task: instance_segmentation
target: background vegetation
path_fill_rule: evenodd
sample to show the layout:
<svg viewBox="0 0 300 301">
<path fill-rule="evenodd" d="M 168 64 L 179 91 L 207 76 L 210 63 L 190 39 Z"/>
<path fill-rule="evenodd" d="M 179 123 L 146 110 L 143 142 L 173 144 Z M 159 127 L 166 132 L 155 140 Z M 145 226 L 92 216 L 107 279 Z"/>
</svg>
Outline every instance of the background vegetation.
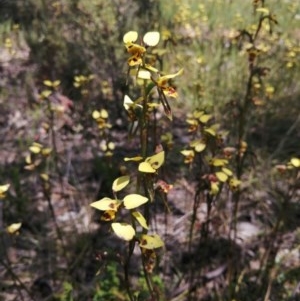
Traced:
<svg viewBox="0 0 300 301">
<path fill-rule="evenodd" d="M 99 0 L 36 0 L 16 1 L 0 0 L 0 7 L 0 136 L 0 236 L 0 300 L 128 300 L 122 267 L 127 249 L 125 243 L 116 237 L 90 204 L 110 194 L 113 181 L 121 175 L 134 173 L 134 163 L 122 160 L 137 155 L 139 144 L 136 137 L 128 139 L 132 123 L 122 103 L 125 95 L 137 100 L 141 89 L 127 78 L 128 67 L 123 35 L 130 30 L 138 31 L 141 37 L 148 31 L 158 31 L 161 35 L 160 43 L 152 52 L 163 75 L 173 73 L 183 68 L 184 74 L 171 81 L 179 96 L 168 100 L 173 112 L 173 121 L 167 118 L 161 106 L 157 108 L 150 140 L 153 147 L 161 143 L 166 152 L 166 159 L 159 176 L 174 186 L 169 192 L 158 196 L 151 210 L 153 217 L 151 225 L 163 238 L 165 246 L 157 252 L 158 260 L 152 278 L 156 299 L 149 293 L 139 253 L 134 251 L 130 269 L 130 284 L 135 300 L 300 300 L 300 270 L 299 248 L 300 242 L 299 168 L 300 54 L 300 4 L 296 0 L 240 1 L 124 0 L 105 1 Z M 233 158 L 227 166 L 235 175 L 240 187 L 235 191 L 228 180 L 210 179 L 219 167 L 208 162 L 208 157 L 219 157 L 224 145 L 231 148 Z M 191 141 L 206 136 L 201 130 L 212 126 L 221 137 L 208 138 L 205 152 L 196 152 L 193 159 L 180 152 L 191 149 Z M 202 122 L 195 132 L 189 130 L 200 110 L 209 115 L 209 121 Z M 260 24 L 263 16 L 272 16 L 272 20 L 266 19 Z M 218 191 L 214 190 L 214 181 L 218 183 Z"/>
</svg>

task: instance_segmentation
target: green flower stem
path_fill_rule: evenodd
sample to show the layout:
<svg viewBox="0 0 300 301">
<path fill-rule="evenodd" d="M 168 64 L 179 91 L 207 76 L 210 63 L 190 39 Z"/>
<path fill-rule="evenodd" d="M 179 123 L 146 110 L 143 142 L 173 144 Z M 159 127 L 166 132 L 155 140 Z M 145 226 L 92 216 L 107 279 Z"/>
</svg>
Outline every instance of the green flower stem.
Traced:
<svg viewBox="0 0 300 301">
<path fill-rule="evenodd" d="M 146 92 L 146 80 L 144 80 L 143 87 L 143 98 L 142 107 L 141 124 L 140 140 L 141 150 L 141 154 L 144 160 L 147 156 L 148 140 L 148 118 L 147 114 L 148 108 L 147 100 L 148 100 Z"/>
<path fill-rule="evenodd" d="M 249 63 L 249 75 L 247 83 L 245 95 L 240 107 L 239 112 L 239 116 L 237 128 L 238 133 L 237 136 L 237 146 L 238 152 L 236 156 L 236 175 L 238 180 L 241 180 L 242 176 L 244 172 L 245 154 L 240 154 L 240 149 L 241 143 L 245 140 L 246 132 L 246 128 L 249 116 L 251 106 L 253 90 L 253 81 L 255 74 L 255 67 L 253 63 Z M 236 287 L 238 275 L 236 270 L 234 261 L 231 259 L 234 252 L 234 243 L 237 238 L 237 223 L 239 208 L 241 197 L 241 191 L 237 189 L 232 195 L 232 199 L 233 207 L 231 225 L 230 229 L 231 229 L 233 233 L 232 242 L 232 248 L 230 252 L 229 260 L 228 281 L 233 285 L 230 285 L 230 295 L 233 300 L 236 294 Z M 261 17 L 258 22 L 257 30 L 253 36 L 249 34 L 250 41 L 254 46 L 260 31 L 262 27 L 262 23 L 265 17 Z"/>
<path fill-rule="evenodd" d="M 130 286 L 131 288 L 130 282 L 129 269 L 131 258 L 132 257 L 135 245 L 135 240 L 131 240 L 130 242 L 129 240 L 128 251 L 128 255 L 126 260 L 124 264 L 124 277 L 126 290 L 130 301 L 134 301 L 135 300 L 131 291 Z"/>
</svg>

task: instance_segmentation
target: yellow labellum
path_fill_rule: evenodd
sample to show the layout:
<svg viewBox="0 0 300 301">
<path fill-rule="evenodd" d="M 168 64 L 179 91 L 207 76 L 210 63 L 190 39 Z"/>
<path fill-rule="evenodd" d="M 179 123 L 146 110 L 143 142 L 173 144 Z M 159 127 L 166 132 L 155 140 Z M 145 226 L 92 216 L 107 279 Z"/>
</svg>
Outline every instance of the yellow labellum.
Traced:
<svg viewBox="0 0 300 301">
<path fill-rule="evenodd" d="M 116 211 L 110 210 L 106 210 L 101 217 L 101 220 L 104 221 L 113 221 L 111 220 L 115 219 L 116 213 Z"/>
</svg>

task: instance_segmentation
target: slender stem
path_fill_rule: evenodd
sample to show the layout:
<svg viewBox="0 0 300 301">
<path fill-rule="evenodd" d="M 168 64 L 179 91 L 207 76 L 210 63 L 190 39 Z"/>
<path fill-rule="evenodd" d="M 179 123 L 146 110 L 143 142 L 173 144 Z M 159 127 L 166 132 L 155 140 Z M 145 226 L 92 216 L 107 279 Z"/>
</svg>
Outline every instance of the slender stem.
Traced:
<svg viewBox="0 0 300 301">
<path fill-rule="evenodd" d="M 43 187 L 44 193 L 44 195 L 46 198 L 50 212 L 50 214 L 54 223 L 58 239 L 61 241 L 62 245 L 63 254 L 67 260 L 67 252 L 63 235 L 61 230 L 57 222 L 57 221 L 53 205 L 52 204 L 50 196 L 48 191 L 46 191 L 45 187 Z"/>
<path fill-rule="evenodd" d="M 0 260 L 0 264 L 4 267 L 14 280 L 14 281 L 18 282 L 21 288 L 25 290 L 28 295 L 33 300 L 35 300 L 28 289 L 27 288 L 22 282 L 19 278 L 14 272 L 9 265 L 5 263 L 6 262 L 1 259 Z M 20 288 L 19 290 L 18 286 L 17 286 L 20 298 L 24 301 L 24 298 L 22 294 Z"/>
<path fill-rule="evenodd" d="M 252 100 L 253 81 L 255 74 L 255 67 L 253 62 L 249 62 L 249 74 L 244 99 L 243 99 L 239 108 L 239 116 L 237 130 L 237 147 L 238 151 L 235 159 L 236 165 L 236 175 L 238 180 L 241 180 L 244 170 L 245 154 L 241 153 L 241 147 L 244 140 L 245 139 L 247 122 L 249 118 L 249 111 Z M 234 243 L 237 238 L 237 224 L 239 208 L 241 196 L 241 192 L 242 191 L 238 190 L 233 193 L 232 198 L 233 207 L 231 224 L 229 233 L 231 242 L 228 277 L 228 282 L 234 285 L 230 285 L 230 295 L 232 299 L 235 298 L 236 292 L 234 289 L 237 278 L 237 273 L 234 262 L 232 262 L 232 258 L 234 253 Z M 257 38 L 262 26 L 263 18 L 260 18 L 255 34 L 252 37 L 249 33 L 250 41 L 254 44 Z"/>
<path fill-rule="evenodd" d="M 142 104 L 143 108 L 142 107 L 141 124 L 140 140 L 141 150 L 141 154 L 143 158 L 144 159 L 145 159 L 147 155 L 148 141 L 148 108 L 146 90 L 146 80 L 144 80 L 143 87 L 143 100 Z"/>
<path fill-rule="evenodd" d="M 133 240 L 132 239 L 129 243 L 128 250 L 128 255 L 126 260 L 124 264 L 124 269 L 125 285 L 127 293 L 129 297 L 130 301 L 134 301 L 134 298 L 131 291 L 130 287 L 131 287 L 130 283 L 129 270 L 130 263 L 134 249 L 135 245 L 135 241 Z"/>
<path fill-rule="evenodd" d="M 63 178 L 59 168 L 58 155 L 56 140 L 56 133 L 54 127 L 54 115 L 49 98 L 47 98 L 47 107 L 49 114 L 50 126 L 53 149 L 54 155 L 55 166 L 59 177 L 62 194 L 64 193 L 63 180 Z M 57 222 L 57 221 L 54 209 L 49 192 L 48 190 L 43 186 L 44 195 L 46 198 L 50 212 L 50 214 L 54 222 L 57 235 L 62 244 L 62 247 L 63 253 L 66 259 L 67 259 L 67 251 L 65 245 L 63 234 Z"/>
<path fill-rule="evenodd" d="M 151 295 L 152 300 L 155 300 L 155 298 L 153 286 L 151 277 L 149 273 L 147 272 L 145 258 L 144 260 L 144 256 L 142 253 L 142 263 L 143 267 L 144 277 L 145 278 L 148 289 L 148 290 Z"/>
</svg>

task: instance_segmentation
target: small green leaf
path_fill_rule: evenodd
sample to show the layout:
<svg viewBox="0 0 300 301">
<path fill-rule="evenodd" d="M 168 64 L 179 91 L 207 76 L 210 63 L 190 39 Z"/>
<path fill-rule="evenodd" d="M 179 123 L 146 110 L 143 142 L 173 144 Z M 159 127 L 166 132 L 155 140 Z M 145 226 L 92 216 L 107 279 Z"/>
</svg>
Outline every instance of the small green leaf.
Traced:
<svg viewBox="0 0 300 301">
<path fill-rule="evenodd" d="M 128 176 L 122 176 L 118 178 L 113 182 L 112 189 L 115 192 L 117 192 L 123 189 L 128 185 L 130 181 L 130 177 Z"/>
<path fill-rule="evenodd" d="M 158 73 L 158 69 L 157 69 L 149 64 L 145 64 L 145 69 L 152 72 Z"/>
<path fill-rule="evenodd" d="M 151 235 L 142 235 L 141 239 L 139 244 L 141 248 L 150 249 L 150 250 L 164 246 L 164 242 L 162 240 L 159 235 L 155 234 Z"/>
<path fill-rule="evenodd" d="M 129 210 L 132 209 L 136 208 L 142 205 L 147 202 L 148 202 L 148 198 L 138 194 L 130 194 L 124 197 L 124 204 L 125 208 Z"/>
<path fill-rule="evenodd" d="M 136 211 L 132 213 L 132 214 L 138 222 L 143 228 L 148 229 L 148 226 L 146 220 L 142 214 L 140 212 Z"/>
<path fill-rule="evenodd" d="M 124 240 L 128 241 L 132 240 L 135 234 L 135 230 L 134 229 L 130 224 L 122 223 L 112 223 L 112 225 L 111 225 L 114 232 L 118 237 Z"/>
<path fill-rule="evenodd" d="M 155 83 L 151 81 L 151 83 L 150 81 L 146 88 L 145 94 L 148 95 L 155 86 Z"/>
</svg>

